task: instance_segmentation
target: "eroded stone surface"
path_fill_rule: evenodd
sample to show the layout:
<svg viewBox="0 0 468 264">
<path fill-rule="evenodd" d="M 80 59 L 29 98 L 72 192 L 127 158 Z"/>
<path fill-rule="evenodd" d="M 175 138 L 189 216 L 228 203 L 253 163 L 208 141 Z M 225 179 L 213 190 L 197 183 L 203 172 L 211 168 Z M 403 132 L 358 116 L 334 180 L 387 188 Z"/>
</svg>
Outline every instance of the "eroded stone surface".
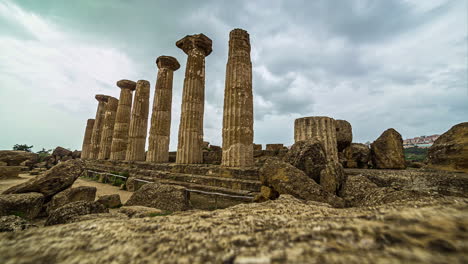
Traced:
<svg viewBox="0 0 468 264">
<path fill-rule="evenodd" d="M 125 159 L 131 161 L 145 161 L 145 148 L 147 132 L 148 121 L 149 107 L 150 87 L 150 83 L 145 80 L 139 80 L 136 86 L 136 90 L 129 130 L 127 150 Z"/>
<path fill-rule="evenodd" d="M 134 205 L 150 207 L 173 212 L 174 211 L 181 211 L 186 210 L 190 208 L 189 203 L 189 194 L 184 187 L 179 186 L 162 184 L 158 183 L 149 183 L 144 185 L 135 192 L 125 204 L 127 206 L 134 206 Z"/>
<path fill-rule="evenodd" d="M 158 217 L 127 219 L 105 218 L 43 228 L 30 229 L 22 232 L 0 234 L 0 262 L 5 263 L 37 263 L 55 261 L 61 263 L 109 263 L 113 261 L 120 263 L 224 263 L 245 263 L 246 259 L 253 263 L 462 263 L 466 261 L 468 249 L 468 200 L 454 197 L 438 198 L 428 197 L 409 202 L 367 207 L 337 209 L 318 202 L 304 202 L 283 194 L 279 199 L 262 203 L 243 204 L 217 211 L 191 211 Z"/>
<path fill-rule="evenodd" d="M 372 163 L 375 168 L 382 169 L 402 169 L 406 168 L 406 164 L 404 155 L 403 142 L 401 135 L 394 129 L 390 128 L 383 132 L 382 135 L 371 144 L 371 157 Z"/>
<path fill-rule="evenodd" d="M 110 157 L 112 141 L 117 109 L 118 105 L 118 99 L 113 97 L 109 97 L 105 109 L 103 125 L 99 150 L 98 156 L 97 158 L 102 160 Z"/>
<path fill-rule="evenodd" d="M 344 167 L 349 168 L 368 168 L 368 167 L 370 160 L 370 154 L 371 152 L 369 147 L 364 144 L 358 143 L 353 143 L 343 151 L 343 156 L 344 162 L 343 160 Z"/>
<path fill-rule="evenodd" d="M 40 212 L 44 201 L 44 197 L 41 193 L 30 192 L 32 193 L 8 194 L 4 194 L 0 195 L 0 216 L 12 215 L 16 215 L 28 219 L 32 219 L 36 217 Z"/>
<path fill-rule="evenodd" d="M 102 204 L 97 202 L 79 201 L 75 202 L 69 203 L 55 210 L 51 211 L 45 223 L 45 227 L 46 226 L 69 223 L 74 222 L 76 217 L 89 214 L 106 213 L 110 211 Z"/>
<path fill-rule="evenodd" d="M 105 108 L 109 97 L 110 96 L 99 94 L 95 96 L 95 97 L 98 102 L 98 106 L 97 108 L 95 120 L 92 133 L 91 140 L 89 156 L 89 159 L 97 159 L 99 152 L 100 145 L 103 125 L 104 125 L 105 112 Z"/>
<path fill-rule="evenodd" d="M 337 142 L 338 152 L 341 152 L 352 143 L 352 127 L 350 123 L 348 121 L 344 120 L 335 120 L 335 122 L 337 133 L 336 132 Z"/>
<path fill-rule="evenodd" d="M 323 145 L 318 139 L 313 138 L 309 140 L 298 141 L 293 144 L 288 152 L 283 159 L 286 162 L 305 172 L 307 176 L 315 181 L 315 182 L 320 183 L 320 173 L 325 167 L 327 163 L 327 160 Z"/>
<path fill-rule="evenodd" d="M 69 188 L 53 196 L 52 200 L 50 202 L 47 207 L 47 211 L 49 212 L 67 204 L 72 202 L 81 201 L 88 201 L 90 202 L 95 200 L 97 188 L 96 187 L 86 186 L 80 186 L 73 188 Z"/>
<path fill-rule="evenodd" d="M 9 215 L 5 216 L 0 216 L 0 232 L 15 232 L 25 230 L 33 227 L 37 227 L 38 226 L 32 224 L 23 218 L 20 217 L 15 215 Z"/>
<path fill-rule="evenodd" d="M 95 121 L 95 119 L 88 119 L 87 121 L 87 125 L 86 125 L 84 137 L 82 147 L 81 157 L 82 159 L 86 159 L 89 158 L 90 154 L 91 140 L 92 133 Z"/>
</svg>

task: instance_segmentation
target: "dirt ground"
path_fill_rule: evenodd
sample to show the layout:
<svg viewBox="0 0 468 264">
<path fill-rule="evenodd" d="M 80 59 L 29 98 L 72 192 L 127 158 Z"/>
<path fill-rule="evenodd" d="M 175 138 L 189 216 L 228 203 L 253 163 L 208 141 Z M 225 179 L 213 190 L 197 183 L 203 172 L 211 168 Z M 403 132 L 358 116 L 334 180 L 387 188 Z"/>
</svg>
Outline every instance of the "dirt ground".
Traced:
<svg viewBox="0 0 468 264">
<path fill-rule="evenodd" d="M 71 187 L 86 186 L 91 186 L 97 188 L 96 198 L 103 195 L 114 194 L 119 194 L 121 199 L 122 203 L 124 203 L 129 199 L 132 194 L 132 192 L 121 190 L 118 187 L 89 180 L 80 178 L 79 177 Z M 1 180 L 0 183 L 0 193 L 12 186 L 22 183 L 32 178 L 37 177 L 27 174 L 19 174 L 19 178 L 15 179 Z"/>
</svg>

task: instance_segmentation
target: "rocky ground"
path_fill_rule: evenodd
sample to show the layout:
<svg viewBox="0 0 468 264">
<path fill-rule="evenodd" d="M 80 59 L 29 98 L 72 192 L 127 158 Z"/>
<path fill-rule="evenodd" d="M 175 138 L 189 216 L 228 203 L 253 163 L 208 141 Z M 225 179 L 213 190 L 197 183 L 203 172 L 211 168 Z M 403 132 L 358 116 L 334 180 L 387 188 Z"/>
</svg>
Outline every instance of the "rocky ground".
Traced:
<svg viewBox="0 0 468 264">
<path fill-rule="evenodd" d="M 130 219 L 120 214 L 94 215 L 90 220 L 62 225 L 31 229 L 21 232 L 1 233 L 0 238 L 0 263 L 286 263 L 466 263 L 468 259 L 468 199 L 459 197 L 428 197 L 410 201 L 390 203 L 386 205 L 337 209 L 322 203 L 301 201 L 288 195 L 282 195 L 279 199 L 262 203 L 242 204 L 230 208 L 213 211 L 187 211 L 164 216 Z"/>
</svg>

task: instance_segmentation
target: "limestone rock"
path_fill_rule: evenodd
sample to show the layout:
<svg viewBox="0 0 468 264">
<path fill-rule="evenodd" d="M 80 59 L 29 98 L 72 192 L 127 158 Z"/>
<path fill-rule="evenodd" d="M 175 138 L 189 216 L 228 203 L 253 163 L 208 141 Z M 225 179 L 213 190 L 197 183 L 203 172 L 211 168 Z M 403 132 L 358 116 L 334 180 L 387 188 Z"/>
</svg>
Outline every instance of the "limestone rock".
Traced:
<svg viewBox="0 0 468 264">
<path fill-rule="evenodd" d="M 78 177 L 79 177 L 83 170 L 83 163 L 78 159 L 63 162 L 51 168 L 51 169 L 36 177 L 18 185 L 12 187 L 4 191 L 3 194 L 21 193 L 36 192 L 42 193 L 47 201 L 49 199 L 54 195 L 62 191 L 71 186 Z"/>
<path fill-rule="evenodd" d="M 33 227 L 37 227 L 37 226 L 30 223 L 26 220 L 25 219 L 15 215 L 9 215 L 5 216 L 0 216 L 0 232 L 15 232 L 25 230 Z"/>
<path fill-rule="evenodd" d="M 38 155 L 35 153 L 23 151 L 4 150 L 0 150 L 0 162 L 6 162 L 8 166 L 20 166 L 21 163 L 27 160 L 34 161 L 34 162 L 38 160 Z"/>
<path fill-rule="evenodd" d="M 121 201 L 120 196 L 119 194 L 113 194 L 109 195 L 104 195 L 99 197 L 97 201 L 99 203 L 103 204 L 105 207 L 110 208 L 114 208 L 118 207 L 122 205 Z"/>
<path fill-rule="evenodd" d="M 307 176 L 304 172 L 287 163 L 277 159 L 271 158 L 266 161 L 264 165 L 260 170 L 260 179 L 263 185 L 271 188 L 280 194 L 289 194 L 301 199 L 328 203 L 337 207 L 342 207 L 344 204 L 342 200 L 333 194 L 326 191 L 318 184 Z"/>
<path fill-rule="evenodd" d="M 403 141 L 401 136 L 395 129 L 391 128 L 383 132 L 381 136 L 371 144 L 371 157 L 374 168 L 385 169 L 402 169 L 406 168 L 403 146 Z"/>
<path fill-rule="evenodd" d="M 2 180 L 7 179 L 11 179 L 18 178 L 18 176 L 21 171 L 21 167 L 19 166 L 0 166 L 0 179 Z"/>
<path fill-rule="evenodd" d="M 81 201 L 87 201 L 91 202 L 95 200 L 97 188 L 96 187 L 86 186 L 80 186 L 73 188 L 69 188 L 55 195 L 52 199 L 48 205 L 47 210 L 49 212 L 72 202 Z"/>
<path fill-rule="evenodd" d="M 100 203 L 96 202 L 80 201 L 76 201 L 78 202 L 73 202 L 65 205 L 55 210 L 51 211 L 45 223 L 45 227 L 46 226 L 69 223 L 74 221 L 74 218 L 82 215 L 102 213 L 109 213 L 108 209 Z"/>
<path fill-rule="evenodd" d="M 266 144 L 266 150 L 269 151 L 279 151 L 283 149 L 284 145 L 282 144 Z"/>
<path fill-rule="evenodd" d="M 11 215 L 16 215 L 28 219 L 32 219 L 36 217 L 40 213 L 44 200 L 44 196 L 39 193 L 23 193 L 21 194 L 6 194 L 0 195 L 0 216 Z"/>
<path fill-rule="evenodd" d="M 428 162 L 430 167 L 438 169 L 453 171 L 459 171 L 468 172 L 468 122 L 464 122 L 456 125 L 440 136 L 428 150 Z"/>
<path fill-rule="evenodd" d="M 454 197 L 434 198 L 425 198 L 407 202 L 376 206 L 338 209 L 316 202 L 305 202 L 288 195 L 281 195 L 277 200 L 260 203 L 241 204 L 230 208 L 211 211 L 191 211 L 178 213 L 174 215 L 145 218 L 119 219 L 112 217 L 99 218 L 70 224 L 31 229 L 26 232 L 0 233 L 0 260 L 4 263 L 42 263 L 52 260 L 57 263 L 77 264 L 106 263 L 244 263 L 248 260 L 252 263 L 449 263 L 464 263 L 467 257 L 468 241 L 466 230 L 468 215 L 467 199 Z"/>
<path fill-rule="evenodd" d="M 320 183 L 320 173 L 325 167 L 327 163 L 327 159 L 324 151 L 323 146 L 316 138 L 310 140 L 298 141 L 293 144 L 291 148 L 282 160 L 290 164 L 303 171 L 307 176 L 315 181 L 315 182 Z"/>
<path fill-rule="evenodd" d="M 351 125 L 348 121 L 344 120 L 335 120 L 337 142 L 338 152 L 341 152 L 351 144 L 352 140 L 352 129 Z"/>
<path fill-rule="evenodd" d="M 333 194 L 337 194 L 345 182 L 346 180 L 346 176 L 343 169 L 342 165 L 338 162 L 334 161 L 330 161 L 320 173 L 320 184 L 324 190 L 328 192 Z"/>
<path fill-rule="evenodd" d="M 138 205 L 157 208 L 163 210 L 172 211 L 181 211 L 190 209 L 189 202 L 189 194 L 184 187 L 171 185 L 167 185 L 158 183 L 149 183 L 144 185 L 134 193 L 126 203 L 126 206 Z"/>
<path fill-rule="evenodd" d="M 52 155 L 61 157 L 70 156 L 71 156 L 73 152 L 69 150 L 59 146 L 57 147 L 56 147 L 52 153 Z"/>
<path fill-rule="evenodd" d="M 371 154 L 370 156 L 371 151 L 370 151 L 369 147 L 364 144 L 358 143 L 352 143 L 352 144 L 345 149 L 344 148 L 343 154 L 344 162 L 344 167 L 349 168 L 368 168 L 368 166 L 370 159 Z"/>
<path fill-rule="evenodd" d="M 127 190 L 131 192 L 135 192 L 137 189 L 138 182 L 134 180 L 137 178 L 133 177 L 128 177 L 125 183 L 126 189 Z"/>
<path fill-rule="evenodd" d="M 119 208 L 118 212 L 126 215 L 131 218 L 137 218 L 148 217 L 165 214 L 165 211 L 158 209 L 150 207 L 140 206 L 123 206 Z"/>
</svg>

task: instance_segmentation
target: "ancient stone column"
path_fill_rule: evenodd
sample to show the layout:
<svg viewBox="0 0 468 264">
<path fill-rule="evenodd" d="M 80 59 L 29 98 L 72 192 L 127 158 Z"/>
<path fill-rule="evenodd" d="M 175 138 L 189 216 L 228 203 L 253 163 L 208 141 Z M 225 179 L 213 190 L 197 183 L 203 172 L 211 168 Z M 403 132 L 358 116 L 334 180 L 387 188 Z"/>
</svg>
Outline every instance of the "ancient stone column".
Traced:
<svg viewBox="0 0 468 264">
<path fill-rule="evenodd" d="M 249 35 L 245 30 L 239 29 L 235 29 L 230 32 L 228 60 L 226 68 L 223 121 L 223 132 L 222 130 L 223 144 L 222 165 L 230 167 L 244 167 L 253 165 L 253 105 L 252 82 L 252 66 L 250 56 L 251 49 Z"/>
<path fill-rule="evenodd" d="M 98 106 L 95 119 L 95 123 L 93 127 L 93 130 L 91 138 L 91 146 L 90 150 L 89 159 L 97 159 L 99 151 L 102 131 L 103 126 L 104 122 L 105 107 L 109 97 L 110 96 L 104 95 L 99 94 L 95 96 L 96 100 L 98 100 Z"/>
<path fill-rule="evenodd" d="M 111 147 L 110 160 L 125 160 L 126 156 L 128 139 L 128 134 L 130 123 L 131 112 L 132 102 L 132 92 L 136 89 L 136 84 L 134 81 L 126 80 L 121 80 L 117 82 L 117 86 L 121 88 L 120 96 L 118 105 L 117 110 Z"/>
<path fill-rule="evenodd" d="M 91 143 L 91 139 L 93 128 L 95 121 L 95 119 L 88 119 L 87 122 L 82 148 L 81 157 L 81 159 L 85 159 L 89 158 L 90 149 Z"/>
<path fill-rule="evenodd" d="M 314 117 L 308 117 L 300 118 L 295 120 L 295 125 L 294 132 L 295 142 L 315 138 L 322 142 L 328 161 L 334 161 L 338 162 L 338 154 L 337 145 L 336 130 L 335 119 L 328 117 L 321 117 L 318 116 Z"/>
<path fill-rule="evenodd" d="M 106 107 L 103 127 L 98 157 L 98 159 L 102 160 L 109 159 L 110 155 L 114 128 L 117 108 L 118 108 L 118 104 L 119 100 L 113 97 L 109 97 Z"/>
<path fill-rule="evenodd" d="M 180 65 L 176 59 L 176 58 L 168 56 L 161 56 L 157 58 L 156 63 L 159 69 L 155 89 L 149 137 L 149 144 L 146 161 L 151 162 L 163 163 L 169 161 L 169 146 L 170 138 L 171 118 L 172 96 L 173 76 L 173 72 L 180 68 Z"/>
<path fill-rule="evenodd" d="M 202 150 L 203 140 L 204 91 L 205 87 L 205 57 L 211 53 L 212 49 L 212 40 L 202 34 L 197 35 L 189 35 L 176 42 L 176 46 L 183 50 L 188 56 L 184 82 L 181 115 L 178 138 L 178 146 L 177 150 L 176 163 L 183 164 L 194 164 L 203 162 Z"/>
<path fill-rule="evenodd" d="M 145 161 L 145 146 L 147 133 L 147 129 L 149 109 L 150 85 L 149 81 L 143 80 L 139 80 L 136 85 L 136 90 L 132 112 L 129 130 L 127 151 L 126 156 L 126 160 L 131 161 Z"/>
</svg>

